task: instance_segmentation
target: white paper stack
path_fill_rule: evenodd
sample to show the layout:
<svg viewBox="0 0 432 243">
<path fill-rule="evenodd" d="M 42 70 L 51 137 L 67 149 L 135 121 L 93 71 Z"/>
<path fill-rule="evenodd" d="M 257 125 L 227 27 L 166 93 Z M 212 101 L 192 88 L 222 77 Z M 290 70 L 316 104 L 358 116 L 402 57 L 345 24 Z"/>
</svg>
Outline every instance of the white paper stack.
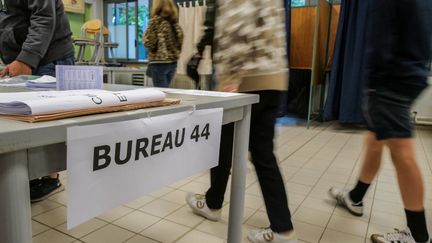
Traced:
<svg viewBox="0 0 432 243">
<path fill-rule="evenodd" d="M 55 77 L 45 75 L 35 79 L 31 80 L 27 80 L 26 85 L 26 87 L 31 88 L 44 88 L 55 89 L 56 87 L 57 82 Z"/>
<path fill-rule="evenodd" d="M 135 104 L 146 102 L 154 102 L 164 100 L 166 96 L 164 92 L 151 88 L 144 88 L 135 90 L 117 91 L 93 90 L 79 90 L 57 91 L 24 92 L 8 93 L 0 93 L 0 114 L 7 115 L 37 115 L 48 114 L 78 110 L 93 109 L 116 106 Z"/>
<path fill-rule="evenodd" d="M 13 77 L 1 78 L 0 81 L 0 86 L 7 87 L 25 87 L 27 78 L 26 80 L 20 76 L 16 76 L 18 77 Z"/>
</svg>

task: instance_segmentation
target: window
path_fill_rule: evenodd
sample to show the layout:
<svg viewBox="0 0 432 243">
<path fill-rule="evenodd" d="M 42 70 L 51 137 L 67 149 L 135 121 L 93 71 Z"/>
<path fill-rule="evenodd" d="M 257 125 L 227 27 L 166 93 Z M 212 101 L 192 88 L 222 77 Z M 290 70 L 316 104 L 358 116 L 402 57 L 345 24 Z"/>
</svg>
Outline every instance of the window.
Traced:
<svg viewBox="0 0 432 243">
<path fill-rule="evenodd" d="M 316 6 L 317 4 L 317 0 L 291 0 L 291 7 L 301 7 Z"/>
<path fill-rule="evenodd" d="M 150 13 L 149 4 L 150 0 L 106 0 L 104 3 L 105 26 L 109 29 L 111 41 L 120 44 L 114 51 L 115 58 L 120 61 L 144 61 L 148 59 L 147 51 L 144 47 L 142 41 L 142 35 L 144 31 L 148 26 Z M 109 58 L 113 58 L 110 53 L 107 53 Z"/>
<path fill-rule="evenodd" d="M 306 2 L 306 0 L 291 0 L 291 6 L 294 7 L 300 7 L 305 6 Z"/>
</svg>

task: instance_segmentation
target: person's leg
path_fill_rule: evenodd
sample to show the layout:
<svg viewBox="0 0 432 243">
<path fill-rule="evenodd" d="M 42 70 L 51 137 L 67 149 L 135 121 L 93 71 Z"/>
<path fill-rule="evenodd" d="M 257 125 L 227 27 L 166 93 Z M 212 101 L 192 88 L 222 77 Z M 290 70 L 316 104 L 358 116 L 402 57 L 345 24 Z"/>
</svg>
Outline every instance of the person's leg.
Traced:
<svg viewBox="0 0 432 243">
<path fill-rule="evenodd" d="M 293 231 L 293 225 L 291 219 L 291 214 L 288 205 L 284 182 L 278 166 L 276 158 L 273 152 L 274 146 L 273 147 L 274 129 L 278 109 L 279 91 L 260 91 L 260 103 L 252 105 L 250 136 L 250 143 L 249 148 L 251 153 L 252 161 L 255 167 L 263 196 L 270 224 L 271 230 L 278 233 L 285 233 Z"/>
<path fill-rule="evenodd" d="M 365 146 L 366 150 L 364 156 L 361 170 L 358 181 L 355 187 L 351 190 L 349 194 L 351 199 L 354 203 L 358 203 L 362 201 L 366 193 L 369 186 L 372 182 L 376 176 L 379 170 L 381 163 L 384 142 L 376 140 L 376 136 L 373 132 L 369 132 L 366 136 L 365 142 Z"/>
<path fill-rule="evenodd" d="M 215 167 L 210 170 L 210 187 L 206 193 L 206 202 L 210 209 L 220 209 L 223 203 L 229 177 L 232 163 L 233 136 L 234 132 L 234 123 L 230 123 L 222 126 L 220 147 L 219 154 L 219 164 Z"/>
<path fill-rule="evenodd" d="M 406 213 L 408 227 L 417 242 L 426 242 L 429 238 L 426 224 L 424 206 L 424 189 L 422 176 L 421 174 L 415 158 L 414 145 L 413 139 L 408 138 L 406 139 L 390 139 L 386 141 L 387 146 L 389 147 L 393 163 L 396 169 L 398 181 Z"/>
<path fill-rule="evenodd" d="M 166 84 L 168 88 L 174 79 L 177 69 L 177 63 L 171 63 L 173 64 L 168 64 L 167 67 L 168 70 L 166 78 Z"/>
<path fill-rule="evenodd" d="M 221 209 L 223 205 L 224 197 L 230 173 L 232 162 L 233 137 L 234 127 L 234 123 L 230 123 L 222 126 L 220 146 L 219 157 L 219 164 L 210 170 L 210 186 L 205 195 L 190 193 L 187 194 L 186 199 L 187 204 L 191 207 L 194 213 L 213 221 L 218 221 L 221 217 Z"/>
<path fill-rule="evenodd" d="M 414 155 L 413 140 L 411 139 L 390 139 L 386 141 L 386 143 L 390 150 L 392 160 L 397 172 L 397 176 L 401 193 L 405 208 L 409 210 L 416 211 L 420 211 L 424 209 L 423 204 L 424 191 L 423 184 L 422 176 L 420 172 Z"/>
<path fill-rule="evenodd" d="M 167 78 L 168 69 L 166 67 L 167 64 L 151 64 L 151 74 L 154 87 L 168 87 L 168 83 Z"/>
</svg>

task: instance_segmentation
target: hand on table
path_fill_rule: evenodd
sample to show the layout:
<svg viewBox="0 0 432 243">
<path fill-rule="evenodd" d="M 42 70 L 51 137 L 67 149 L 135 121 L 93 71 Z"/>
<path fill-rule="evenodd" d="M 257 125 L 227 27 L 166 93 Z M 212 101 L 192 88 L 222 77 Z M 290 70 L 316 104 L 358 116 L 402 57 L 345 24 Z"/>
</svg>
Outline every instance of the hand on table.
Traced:
<svg viewBox="0 0 432 243">
<path fill-rule="evenodd" d="M 0 78 L 5 76 L 8 75 L 12 77 L 20 75 L 31 75 L 32 73 L 31 67 L 28 65 L 20 61 L 16 60 L 6 66 L 4 70 L 0 72 Z"/>
</svg>

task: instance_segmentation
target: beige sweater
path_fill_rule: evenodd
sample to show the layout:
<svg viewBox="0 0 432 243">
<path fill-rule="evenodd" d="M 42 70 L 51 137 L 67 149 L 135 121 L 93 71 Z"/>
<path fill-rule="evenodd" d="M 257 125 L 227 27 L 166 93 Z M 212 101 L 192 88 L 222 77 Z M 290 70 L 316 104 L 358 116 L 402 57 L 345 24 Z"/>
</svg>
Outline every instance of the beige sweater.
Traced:
<svg viewBox="0 0 432 243">
<path fill-rule="evenodd" d="M 287 68 L 285 26 L 285 15 L 282 1 L 278 0 L 218 0 L 218 6 L 215 27 L 215 50 L 214 59 L 216 67 L 217 77 L 220 86 L 231 84 L 238 84 L 241 92 L 264 90 L 287 90 Z"/>
</svg>

